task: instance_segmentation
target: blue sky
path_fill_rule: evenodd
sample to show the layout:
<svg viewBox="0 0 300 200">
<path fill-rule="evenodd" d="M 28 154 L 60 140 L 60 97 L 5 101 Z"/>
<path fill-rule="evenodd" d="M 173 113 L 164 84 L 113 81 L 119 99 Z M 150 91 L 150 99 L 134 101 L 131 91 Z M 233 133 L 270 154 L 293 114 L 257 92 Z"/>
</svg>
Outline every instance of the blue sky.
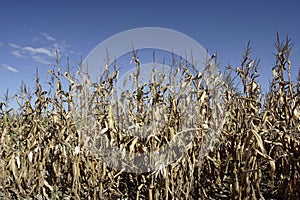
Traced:
<svg viewBox="0 0 300 200">
<path fill-rule="evenodd" d="M 256 0 L 250 1 L 198 1 L 194 0 L 180 1 L 130 1 L 59 1 L 55 0 L 49 1 L 15 1 L 1 1 L 0 6 L 0 88 L 1 99 L 7 87 L 13 92 L 19 88 L 22 80 L 29 85 L 34 84 L 35 71 L 37 67 L 42 80 L 46 77 L 47 70 L 51 69 L 55 60 L 55 49 L 59 50 L 60 56 L 70 56 L 71 65 L 77 66 L 81 56 L 85 58 L 94 47 L 110 36 L 129 29 L 141 27 L 162 27 L 172 29 L 183 33 L 193 38 L 211 53 L 217 52 L 222 67 L 231 64 L 234 68 L 240 63 L 241 57 L 247 43 L 250 39 L 254 52 L 253 57 L 261 58 L 260 71 L 260 80 L 266 85 L 272 74 L 271 69 L 274 64 L 274 44 L 277 30 L 283 38 L 287 33 L 295 44 L 292 60 L 294 80 L 296 78 L 300 65 L 300 28 L 299 24 L 300 14 L 299 10 L 300 6 L 299 1 Z"/>
</svg>

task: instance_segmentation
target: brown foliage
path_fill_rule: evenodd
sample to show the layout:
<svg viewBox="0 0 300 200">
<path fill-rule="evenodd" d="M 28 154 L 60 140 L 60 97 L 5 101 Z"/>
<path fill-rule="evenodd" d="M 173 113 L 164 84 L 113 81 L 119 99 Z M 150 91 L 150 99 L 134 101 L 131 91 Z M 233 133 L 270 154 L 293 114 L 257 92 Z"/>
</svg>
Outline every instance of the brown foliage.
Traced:
<svg viewBox="0 0 300 200">
<path fill-rule="evenodd" d="M 152 99 L 147 99 L 142 86 L 137 85 L 136 93 L 128 95 L 127 101 L 122 102 L 128 109 L 122 111 L 141 124 L 146 123 L 147 101 L 153 104 L 164 103 L 168 109 L 166 123 L 162 125 L 162 132 L 143 140 L 133 137 L 129 137 L 125 130 L 130 122 L 122 121 L 123 127 L 119 126 L 111 112 L 110 98 L 114 90 L 114 81 L 117 77 L 117 69 L 111 73 L 107 71 L 102 81 L 98 83 L 90 83 L 88 78 L 81 68 L 75 75 L 71 75 L 68 69 L 64 74 L 59 67 L 49 71 L 51 78 L 49 91 L 43 91 L 37 75 L 35 92 L 31 95 L 26 86 L 22 86 L 21 93 L 13 96 L 20 107 L 16 110 L 9 108 L 6 102 L 0 102 L 0 199 L 7 199 L 206 199 L 300 199 L 300 193 L 300 108 L 299 104 L 300 82 L 293 83 L 290 76 L 291 63 L 289 59 L 292 46 L 288 38 L 282 42 L 278 37 L 276 44 L 277 51 L 275 65 L 272 69 L 274 75 L 269 92 L 264 99 L 257 79 L 258 75 L 257 71 L 258 61 L 250 58 L 251 49 L 248 45 L 240 67 L 233 70 L 242 83 L 243 91 L 238 93 L 231 81 L 231 76 L 225 76 L 222 87 L 227 84 L 222 96 L 222 103 L 225 108 L 224 126 L 212 149 L 203 158 L 199 157 L 208 139 L 207 120 L 212 116 L 210 112 L 211 101 L 214 97 L 208 88 L 215 85 L 217 79 L 208 79 L 200 74 L 189 73 L 186 67 L 182 84 L 191 84 L 203 115 L 199 116 L 199 126 L 196 130 L 197 136 L 180 159 L 151 173 L 127 173 L 123 170 L 110 169 L 91 149 L 85 147 L 87 125 L 89 112 L 93 110 L 93 115 L 97 118 L 93 123 L 113 144 L 123 148 L 130 152 L 150 152 L 167 144 L 180 130 L 181 123 L 187 123 L 181 117 L 176 96 L 167 99 L 163 94 L 170 88 L 159 84 L 149 86 Z M 62 79 L 68 82 L 68 89 L 63 89 Z M 78 76 L 82 79 L 84 84 L 78 84 Z M 90 108 L 90 102 L 95 102 L 96 107 Z M 93 139 L 94 146 L 100 141 Z M 79 94 L 76 102 L 73 98 Z M 133 112 L 135 107 L 140 112 Z"/>
</svg>

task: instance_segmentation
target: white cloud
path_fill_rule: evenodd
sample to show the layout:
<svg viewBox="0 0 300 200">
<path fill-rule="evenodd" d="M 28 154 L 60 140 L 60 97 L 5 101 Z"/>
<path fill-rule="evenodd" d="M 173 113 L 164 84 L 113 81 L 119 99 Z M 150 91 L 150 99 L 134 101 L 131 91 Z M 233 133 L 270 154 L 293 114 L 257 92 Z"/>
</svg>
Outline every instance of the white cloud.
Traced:
<svg viewBox="0 0 300 200">
<path fill-rule="evenodd" d="M 4 47 L 4 45 L 1 41 L 0 43 L 0 47 Z"/>
<path fill-rule="evenodd" d="M 16 73 L 20 72 L 18 70 L 11 66 L 6 64 L 2 64 L 3 67 L 12 72 Z"/>
<path fill-rule="evenodd" d="M 57 39 L 53 37 L 46 33 L 39 33 L 42 35 L 48 40 L 50 41 L 54 41 Z"/>
<path fill-rule="evenodd" d="M 12 48 L 11 53 L 11 54 L 17 58 L 31 59 L 32 61 L 44 64 L 54 64 L 56 60 L 55 61 L 56 55 L 56 50 L 58 53 L 60 58 L 61 57 L 66 57 L 73 54 L 74 56 L 75 52 L 71 50 L 70 49 L 70 45 L 68 45 L 66 41 L 62 40 L 58 40 L 54 37 L 46 33 L 40 33 L 38 37 L 37 37 L 29 44 L 25 46 L 21 45 L 17 43 L 9 43 L 8 46 Z"/>
<path fill-rule="evenodd" d="M 21 49 L 23 49 L 23 50 L 28 52 L 34 55 L 37 54 L 44 54 L 48 56 L 49 57 L 55 57 L 55 54 L 49 50 L 45 48 L 35 48 L 28 46 Z"/>
<path fill-rule="evenodd" d="M 57 43 L 54 43 L 53 46 L 55 49 L 61 49 L 63 46 Z"/>
<path fill-rule="evenodd" d="M 10 53 L 16 57 L 20 58 L 24 58 L 27 56 L 22 55 L 20 51 L 16 50 L 15 50 Z"/>
<path fill-rule="evenodd" d="M 67 45 L 65 41 L 61 41 L 58 43 L 53 43 L 53 46 L 55 50 L 58 50 L 58 52 L 62 52 L 65 53 L 66 49 L 70 47 L 70 45 Z"/>
<path fill-rule="evenodd" d="M 32 55 L 32 59 L 36 62 L 43 64 L 50 65 L 54 63 L 52 63 L 43 57 L 38 55 L 34 55 L 33 57 Z"/>
<path fill-rule="evenodd" d="M 36 62 L 44 64 L 51 64 L 51 60 L 53 64 L 55 61 L 55 53 L 53 49 L 53 51 L 49 50 L 51 48 L 47 47 L 42 47 L 36 48 L 29 46 L 21 47 L 17 45 L 13 44 L 11 44 L 9 45 L 18 49 L 16 50 L 11 51 L 11 54 L 18 58 L 27 58 L 31 59 Z"/>
<path fill-rule="evenodd" d="M 8 45 L 13 48 L 19 48 L 21 47 L 13 43 L 9 43 Z"/>
</svg>

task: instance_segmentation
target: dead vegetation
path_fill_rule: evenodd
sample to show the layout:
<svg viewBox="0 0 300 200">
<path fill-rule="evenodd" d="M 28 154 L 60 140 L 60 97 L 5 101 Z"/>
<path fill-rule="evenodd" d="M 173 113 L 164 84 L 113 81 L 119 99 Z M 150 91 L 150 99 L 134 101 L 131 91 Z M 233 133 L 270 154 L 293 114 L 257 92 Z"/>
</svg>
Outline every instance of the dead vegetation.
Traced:
<svg viewBox="0 0 300 200">
<path fill-rule="evenodd" d="M 225 73 L 225 77 L 221 80 L 214 76 L 207 77 L 203 75 L 210 70 L 209 64 L 204 74 L 188 72 L 189 67 L 183 67 L 182 88 L 189 86 L 194 95 L 189 100 L 197 103 L 200 113 L 193 125 L 195 136 L 193 141 L 179 159 L 152 172 L 140 173 L 130 173 L 123 169 L 121 164 L 119 169 L 111 168 L 93 149 L 104 152 L 106 147 L 105 140 L 130 154 L 141 152 L 149 152 L 154 151 L 168 144 L 193 119 L 180 109 L 180 104 L 185 105 L 190 104 L 185 98 L 178 99 L 178 93 L 172 93 L 172 89 L 158 83 L 149 85 L 149 94 L 143 86 L 137 84 L 135 93 L 127 93 L 122 104 L 125 109 L 119 111 L 119 116 L 129 115 L 129 119 L 122 118 L 117 121 L 113 115 L 111 101 L 117 76 L 117 68 L 113 71 L 107 70 L 99 83 L 91 83 L 82 69 L 72 75 L 68 69 L 64 72 L 58 67 L 49 71 L 49 91 L 44 90 L 36 76 L 36 87 L 34 93 L 30 93 L 26 86 L 22 86 L 20 93 L 13 96 L 14 101 L 18 102 L 19 108 L 15 110 L 8 107 L 9 98 L 7 93 L 7 101 L 0 104 L 0 199 L 7 199 L 300 199 L 300 105 L 300 78 L 296 83 L 291 80 L 291 63 L 289 59 L 292 46 L 288 37 L 282 42 L 278 35 L 276 43 L 276 60 L 273 69 L 273 78 L 268 94 L 264 98 L 258 80 L 258 60 L 251 59 L 251 49 L 248 45 L 240 66 L 234 69 L 228 69 L 229 73 L 234 73 L 242 86 L 242 92 L 234 87 L 232 74 Z M 139 123 L 141 127 L 152 120 L 146 117 L 156 104 L 165 104 L 165 121 L 156 127 L 156 133 L 142 139 L 128 134 L 128 127 L 133 123 Z M 211 108 L 216 95 L 210 87 L 219 87 L 223 88 L 220 98 L 225 111 L 224 122 L 220 135 L 207 155 L 203 150 L 209 147 L 208 142 L 219 136 L 209 132 L 209 128 L 214 126 L 208 122 L 213 116 Z M 103 137 L 91 137 L 94 130 L 99 130 Z M 143 167 L 142 159 L 138 164 L 128 158 L 130 164 Z M 64 89 L 62 79 L 68 82 L 68 88 Z M 78 76 L 83 80 L 79 85 Z M 87 148 L 86 143 L 89 143 L 91 148 Z M 139 64 L 136 60 L 137 70 Z"/>
</svg>

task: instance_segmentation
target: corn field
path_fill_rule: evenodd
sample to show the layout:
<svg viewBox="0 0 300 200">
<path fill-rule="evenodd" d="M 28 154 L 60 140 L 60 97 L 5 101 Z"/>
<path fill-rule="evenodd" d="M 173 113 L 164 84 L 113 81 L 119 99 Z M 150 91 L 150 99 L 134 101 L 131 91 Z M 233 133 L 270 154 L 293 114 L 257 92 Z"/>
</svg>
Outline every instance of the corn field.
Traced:
<svg viewBox="0 0 300 200">
<path fill-rule="evenodd" d="M 7 93 L 5 101 L 0 103 L 0 199 L 7 199 L 176 199 L 300 199 L 300 73 L 297 82 L 292 81 L 290 56 L 293 45 L 288 37 L 282 42 L 277 34 L 275 66 L 271 69 L 274 75 L 267 94 L 263 94 L 260 84 L 257 80 L 259 76 L 259 60 L 251 58 L 251 48 L 249 43 L 238 68 L 228 67 L 223 76 L 210 78 L 204 75 L 210 71 L 209 63 L 202 73 L 195 74 L 182 66 L 182 84 L 191 86 L 195 101 L 199 107 L 200 113 L 197 117 L 197 125 L 194 139 L 178 159 L 153 171 L 137 173 L 131 173 L 122 168 L 116 169 L 111 167 L 96 154 L 104 145 L 104 141 L 91 134 L 95 129 L 112 144 L 130 153 L 154 151 L 168 144 L 181 130 L 184 123 L 190 123 L 180 109 L 178 95 L 164 95 L 172 90 L 160 82 L 153 82 L 148 86 L 150 95 L 145 95 L 143 86 L 137 84 L 135 93 L 125 93 L 122 106 L 127 109 L 121 110 L 120 116 L 130 116 L 131 121 L 122 120 L 117 122 L 112 112 L 111 99 L 115 90 L 115 82 L 118 78 L 118 69 L 116 65 L 114 70 L 107 70 L 98 83 L 92 83 L 82 67 L 73 74 L 67 69 L 56 67 L 48 71 L 49 79 L 49 90 L 43 89 L 37 74 L 36 86 L 33 92 L 23 84 L 20 92 L 10 97 Z M 153 134 L 141 139 L 128 133 L 128 128 L 133 121 L 142 125 L 150 121 L 146 116 L 150 105 L 165 105 L 165 119 Z M 213 135 L 214 145 L 204 154 L 205 142 L 210 141 L 209 132 L 209 121 L 212 117 L 211 106 L 215 96 L 210 87 L 222 87 L 221 103 L 224 110 L 223 125 L 219 135 Z M 10 100 L 18 103 L 18 108 L 8 107 Z M 137 168 L 144 163 L 133 163 Z M 240 88 L 235 85 L 236 80 L 240 83 Z M 190 104 L 181 98 L 180 102 Z M 92 114 L 94 118 L 88 118 Z"/>
</svg>

